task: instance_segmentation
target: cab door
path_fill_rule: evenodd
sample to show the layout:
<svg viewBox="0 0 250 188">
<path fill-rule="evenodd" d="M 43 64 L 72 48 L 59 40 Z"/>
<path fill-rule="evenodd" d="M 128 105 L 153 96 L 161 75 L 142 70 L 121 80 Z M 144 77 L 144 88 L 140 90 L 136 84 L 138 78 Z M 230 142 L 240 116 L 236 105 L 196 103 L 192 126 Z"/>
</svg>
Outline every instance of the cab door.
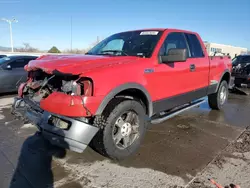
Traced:
<svg viewBox="0 0 250 188">
<path fill-rule="evenodd" d="M 191 75 L 194 74 L 193 67 L 193 60 L 189 59 L 190 55 L 189 49 L 184 33 L 180 32 L 171 32 L 167 34 L 167 35 L 163 44 L 160 49 L 159 56 L 167 56 L 169 49 L 175 48 L 180 49 L 186 49 L 188 59 L 184 62 L 160 63 L 154 67 L 154 74 L 148 74 L 148 79 L 147 80 L 149 84 L 150 88 L 150 92 L 154 97 L 154 101 L 153 106 L 155 114 L 156 113 L 178 106 L 186 103 L 192 101 L 192 92 L 194 88 L 194 83 L 196 78 Z"/>
</svg>

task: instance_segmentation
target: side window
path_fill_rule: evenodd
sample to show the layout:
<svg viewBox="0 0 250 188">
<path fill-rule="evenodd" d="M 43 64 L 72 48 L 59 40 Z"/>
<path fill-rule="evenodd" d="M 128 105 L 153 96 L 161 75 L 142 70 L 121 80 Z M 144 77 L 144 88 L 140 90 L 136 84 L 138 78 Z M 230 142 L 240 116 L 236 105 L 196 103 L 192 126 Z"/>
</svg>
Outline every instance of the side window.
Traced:
<svg viewBox="0 0 250 188">
<path fill-rule="evenodd" d="M 189 45 L 191 56 L 192 57 L 198 58 L 199 57 L 204 57 L 204 55 L 200 42 L 195 34 L 185 34 Z M 213 48 L 211 48 L 211 51 L 213 52 L 216 50 Z"/>
<path fill-rule="evenodd" d="M 29 63 L 29 61 L 34 60 L 38 59 L 36 58 L 38 57 L 28 57 L 25 59 L 26 63 L 25 65 Z"/>
<path fill-rule="evenodd" d="M 160 55 L 168 55 L 168 51 L 173 48 L 187 49 L 187 54 L 189 50 L 190 49 L 188 49 L 186 40 L 184 34 L 179 32 L 175 32 L 168 34 L 168 35 L 165 40 L 160 50 Z M 189 53 L 188 56 L 189 58 Z"/>
<path fill-rule="evenodd" d="M 25 58 L 21 59 L 13 60 L 13 61 L 8 64 L 10 64 L 12 68 L 23 68 L 30 60 L 31 59 L 26 59 Z"/>
</svg>

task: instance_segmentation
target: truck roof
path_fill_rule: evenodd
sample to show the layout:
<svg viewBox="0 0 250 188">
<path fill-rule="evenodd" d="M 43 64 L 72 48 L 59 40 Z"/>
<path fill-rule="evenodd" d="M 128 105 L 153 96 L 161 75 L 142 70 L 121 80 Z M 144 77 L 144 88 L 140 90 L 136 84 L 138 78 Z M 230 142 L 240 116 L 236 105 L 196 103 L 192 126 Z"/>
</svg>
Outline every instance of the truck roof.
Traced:
<svg viewBox="0 0 250 188">
<path fill-rule="evenodd" d="M 139 31 L 159 31 L 172 30 L 177 32 L 181 32 L 190 33 L 197 34 L 197 33 L 192 31 L 179 29 L 173 28 L 143 28 L 141 29 L 132 30 L 124 31 L 124 32 Z M 121 31 L 120 33 L 122 33 Z"/>
</svg>

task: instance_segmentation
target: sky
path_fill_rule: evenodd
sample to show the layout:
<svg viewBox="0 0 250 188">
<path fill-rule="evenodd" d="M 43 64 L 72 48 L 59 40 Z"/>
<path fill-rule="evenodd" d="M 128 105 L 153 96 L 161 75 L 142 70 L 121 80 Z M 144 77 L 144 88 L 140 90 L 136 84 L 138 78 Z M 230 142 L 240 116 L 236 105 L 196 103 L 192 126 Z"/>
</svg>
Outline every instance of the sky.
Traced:
<svg viewBox="0 0 250 188">
<path fill-rule="evenodd" d="M 199 33 L 204 41 L 206 41 L 243 47 L 250 49 L 250 0 L 150 0 L 52 0 L 0 0 L 0 18 L 16 18 L 19 23 L 13 23 L 13 39 L 15 47 L 20 47 L 24 43 L 28 43 L 32 46 L 43 50 L 47 50 L 53 46 L 57 47 L 61 50 L 70 49 L 71 43 L 71 17 L 72 19 L 72 49 L 77 48 L 82 49 L 87 47 L 97 39 L 97 36 L 104 38 L 112 34 L 123 31 L 146 28 L 176 28 L 194 31 Z M 5 21 L 0 21 L 0 46 L 10 46 L 10 39 L 9 26 Z"/>
</svg>

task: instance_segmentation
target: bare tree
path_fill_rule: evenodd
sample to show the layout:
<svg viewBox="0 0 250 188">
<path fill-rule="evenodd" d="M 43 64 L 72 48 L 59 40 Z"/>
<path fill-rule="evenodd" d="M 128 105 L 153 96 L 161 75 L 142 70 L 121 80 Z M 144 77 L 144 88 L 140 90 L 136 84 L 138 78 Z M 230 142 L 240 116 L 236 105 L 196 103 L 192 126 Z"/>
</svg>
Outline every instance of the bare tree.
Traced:
<svg viewBox="0 0 250 188">
<path fill-rule="evenodd" d="M 17 48 L 16 47 L 15 51 L 20 52 L 39 52 L 39 49 L 33 47 L 28 43 L 23 43 L 23 47 Z"/>
</svg>

